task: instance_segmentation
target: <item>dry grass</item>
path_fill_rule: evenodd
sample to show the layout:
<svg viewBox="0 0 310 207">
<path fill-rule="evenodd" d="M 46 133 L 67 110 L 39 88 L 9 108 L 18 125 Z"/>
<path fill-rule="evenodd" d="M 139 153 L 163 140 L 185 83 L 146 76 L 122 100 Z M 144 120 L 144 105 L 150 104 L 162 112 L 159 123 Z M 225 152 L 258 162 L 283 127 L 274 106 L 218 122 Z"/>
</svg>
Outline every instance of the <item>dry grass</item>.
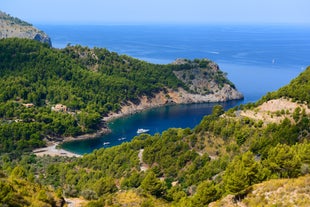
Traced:
<svg viewBox="0 0 310 207">
<path fill-rule="evenodd" d="M 251 110 L 241 111 L 240 116 L 242 116 L 250 118 L 256 120 L 260 120 L 264 121 L 265 124 L 270 123 L 279 123 L 285 119 L 286 118 L 287 118 L 293 122 L 294 122 L 292 115 L 295 109 L 298 108 L 305 109 L 306 114 L 310 114 L 310 109 L 304 104 L 296 103 L 284 98 L 280 98 L 280 99 L 271 100 L 264 103 L 258 107 L 253 110 Z M 280 113 L 283 112 L 285 113 Z"/>
<path fill-rule="evenodd" d="M 261 206 L 268 207 L 306 207 L 310 206 L 310 175 L 309 175 L 294 179 L 279 179 L 267 181 L 253 186 L 253 191 L 248 194 L 245 199 L 240 202 L 233 202 L 233 196 L 228 196 L 209 205 L 213 207 L 222 206 L 236 206 L 249 207 L 253 206 L 257 207 Z"/>
<path fill-rule="evenodd" d="M 130 190 L 126 191 L 121 191 L 114 194 L 112 200 L 104 205 L 107 206 L 119 206 L 134 207 L 147 206 L 166 207 L 170 206 L 169 204 L 159 199 L 149 196 L 145 196 L 134 190 Z"/>
<path fill-rule="evenodd" d="M 310 206 L 310 175 L 302 177 L 295 179 L 288 179 L 272 180 L 256 185 L 252 193 L 251 192 L 243 202 L 248 206 L 256 206 L 260 204 L 264 203 L 264 206 L 288 206 L 286 207 L 295 206 Z"/>
</svg>

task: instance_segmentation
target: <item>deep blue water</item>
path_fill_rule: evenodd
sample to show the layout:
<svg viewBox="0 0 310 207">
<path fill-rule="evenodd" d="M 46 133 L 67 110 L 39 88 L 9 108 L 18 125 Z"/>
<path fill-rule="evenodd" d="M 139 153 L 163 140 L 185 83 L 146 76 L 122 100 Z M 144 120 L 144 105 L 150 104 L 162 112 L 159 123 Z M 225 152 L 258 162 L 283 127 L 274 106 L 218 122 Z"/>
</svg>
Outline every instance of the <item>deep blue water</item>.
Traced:
<svg viewBox="0 0 310 207">
<path fill-rule="evenodd" d="M 98 148 L 118 145 L 125 141 L 130 141 L 133 137 L 137 135 L 137 129 L 142 128 L 151 130 L 148 133 L 152 135 L 156 133 L 160 133 L 169 128 L 193 128 L 200 122 L 204 115 L 210 114 L 215 103 L 206 103 L 204 104 L 198 104 L 178 105 L 161 107 L 144 111 L 142 112 L 116 119 L 108 123 L 108 127 L 113 131 L 109 134 L 105 135 L 99 139 L 93 139 L 64 143 L 62 146 L 63 148 L 76 153 L 82 154 L 90 152 Z M 220 103 L 226 110 L 240 103 L 240 101 L 233 101 L 225 103 Z M 108 145 L 104 145 L 105 141 L 110 143 Z M 125 140 L 118 140 L 122 138 Z"/>
<path fill-rule="evenodd" d="M 208 58 L 218 63 L 221 69 L 228 73 L 228 77 L 245 96 L 243 103 L 254 102 L 267 92 L 275 90 L 288 83 L 310 64 L 310 26 L 270 25 L 155 25 L 148 26 L 140 25 L 127 25 L 77 26 L 37 25 L 52 38 L 53 47 L 62 48 L 69 44 L 77 44 L 90 47 L 103 47 L 121 54 L 126 54 L 149 62 L 161 64 L 169 63 L 178 58 Z M 143 127 L 151 129 L 150 133 L 160 132 L 170 127 L 193 127 L 198 124 L 202 117 L 210 112 L 211 107 L 208 103 L 188 106 L 172 106 L 156 109 L 119 119 L 110 124 L 113 133 L 97 140 L 77 142 L 65 145 L 65 148 L 75 152 L 84 153 L 103 146 L 103 142 L 109 142 L 113 145 L 119 144 L 118 138 L 125 137 L 128 142 L 135 134 L 137 128 Z M 231 107 L 237 103 L 231 103 L 226 106 Z"/>
</svg>

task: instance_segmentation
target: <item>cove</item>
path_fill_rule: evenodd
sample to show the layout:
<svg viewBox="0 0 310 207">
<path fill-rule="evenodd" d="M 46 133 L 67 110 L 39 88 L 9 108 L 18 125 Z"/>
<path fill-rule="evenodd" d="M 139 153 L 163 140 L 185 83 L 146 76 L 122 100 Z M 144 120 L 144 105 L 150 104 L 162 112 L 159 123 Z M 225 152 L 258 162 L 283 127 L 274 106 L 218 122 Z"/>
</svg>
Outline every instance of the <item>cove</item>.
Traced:
<svg viewBox="0 0 310 207">
<path fill-rule="evenodd" d="M 194 128 L 202 119 L 206 115 L 210 114 L 215 105 L 222 105 L 226 111 L 227 110 L 244 102 L 241 100 L 236 100 L 220 103 L 211 103 L 191 104 L 173 105 L 165 106 L 147 110 L 131 115 L 118 118 L 108 122 L 108 126 L 111 130 L 111 133 L 107 134 L 95 139 L 91 139 L 67 142 L 62 144 L 62 148 L 74 153 L 81 154 L 89 153 L 96 149 L 103 148 L 112 147 L 131 140 L 137 135 L 137 128 L 149 129 L 149 134 L 161 133 L 169 128 Z"/>
</svg>

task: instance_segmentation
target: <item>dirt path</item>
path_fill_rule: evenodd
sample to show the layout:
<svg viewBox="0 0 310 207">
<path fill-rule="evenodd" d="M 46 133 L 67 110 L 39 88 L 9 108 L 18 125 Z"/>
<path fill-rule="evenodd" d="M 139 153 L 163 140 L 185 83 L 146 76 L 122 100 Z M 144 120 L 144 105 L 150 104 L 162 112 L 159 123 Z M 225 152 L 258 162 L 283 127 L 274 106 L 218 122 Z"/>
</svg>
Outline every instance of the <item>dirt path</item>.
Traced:
<svg viewBox="0 0 310 207">
<path fill-rule="evenodd" d="M 78 198 L 65 198 L 66 202 L 68 207 L 82 207 L 86 205 L 86 201 L 84 199 Z"/>
<path fill-rule="evenodd" d="M 144 149 L 140 149 L 138 156 L 139 157 L 140 165 L 140 170 L 144 172 L 148 170 L 149 168 L 149 166 L 145 163 L 143 161 L 143 155 Z"/>
</svg>

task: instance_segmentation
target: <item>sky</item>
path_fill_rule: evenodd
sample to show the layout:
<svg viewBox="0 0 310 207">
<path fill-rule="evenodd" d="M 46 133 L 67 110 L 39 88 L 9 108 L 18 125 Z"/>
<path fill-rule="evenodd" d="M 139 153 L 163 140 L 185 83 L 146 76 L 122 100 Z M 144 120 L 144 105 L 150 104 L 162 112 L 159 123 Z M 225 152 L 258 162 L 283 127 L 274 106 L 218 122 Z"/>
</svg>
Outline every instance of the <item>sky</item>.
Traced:
<svg viewBox="0 0 310 207">
<path fill-rule="evenodd" d="M 33 24 L 133 24 L 156 23 L 178 23 L 182 24 L 195 23 L 244 23 L 297 24 L 310 24 L 310 0 L 0 0 L 0 10 L 9 14 L 12 16 L 17 17 Z"/>
</svg>

